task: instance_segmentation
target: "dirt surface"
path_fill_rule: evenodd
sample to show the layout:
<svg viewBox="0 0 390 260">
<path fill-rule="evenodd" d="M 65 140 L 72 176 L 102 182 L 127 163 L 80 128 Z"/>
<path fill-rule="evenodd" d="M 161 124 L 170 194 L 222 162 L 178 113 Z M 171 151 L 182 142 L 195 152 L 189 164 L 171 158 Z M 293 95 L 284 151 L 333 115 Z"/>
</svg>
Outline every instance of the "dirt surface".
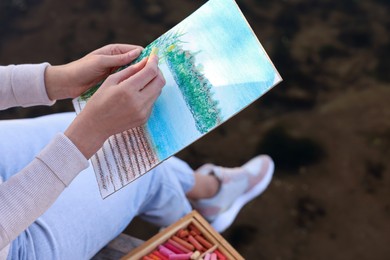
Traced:
<svg viewBox="0 0 390 260">
<path fill-rule="evenodd" d="M 223 234 L 246 259 L 390 259 L 390 165 L 388 161 L 390 154 L 390 41 L 388 31 L 390 24 L 388 16 L 389 4 L 387 0 L 358 1 L 354 0 L 333 1 L 321 0 L 305 1 L 301 0 L 281 1 L 241 0 L 239 4 L 252 27 L 282 75 L 284 82 L 229 121 L 179 154 L 195 168 L 206 162 L 229 166 L 238 166 L 258 153 L 269 153 L 276 161 L 276 171 L 273 181 L 265 193 L 243 209 L 232 227 Z M 74 1 L 24 0 L 3 0 L 0 4 L 0 63 L 4 64 L 48 61 L 53 64 L 61 64 L 75 59 L 107 43 L 124 42 L 146 45 L 198 8 L 204 1 L 142 0 L 124 1 L 84 0 Z M 52 108 L 12 109 L 0 113 L 0 119 L 30 117 L 73 109 L 69 101 L 59 102 Z M 130 226 L 126 231 L 139 237 L 147 238 L 154 229 L 143 224 Z"/>
</svg>

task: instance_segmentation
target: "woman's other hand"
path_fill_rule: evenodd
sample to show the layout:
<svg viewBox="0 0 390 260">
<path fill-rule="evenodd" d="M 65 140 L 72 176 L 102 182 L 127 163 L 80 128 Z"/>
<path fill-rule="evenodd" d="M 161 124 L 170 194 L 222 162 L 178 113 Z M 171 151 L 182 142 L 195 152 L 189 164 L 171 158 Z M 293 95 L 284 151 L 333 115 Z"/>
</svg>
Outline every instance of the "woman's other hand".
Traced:
<svg viewBox="0 0 390 260">
<path fill-rule="evenodd" d="M 143 48 L 135 45 L 119 44 L 112 44 L 103 47 L 92 52 L 80 59 L 64 65 L 46 67 L 45 76 L 45 83 L 48 96 L 51 100 L 57 100 L 77 97 L 93 86 L 100 82 L 120 67 L 130 63 L 139 56 Z"/>
</svg>

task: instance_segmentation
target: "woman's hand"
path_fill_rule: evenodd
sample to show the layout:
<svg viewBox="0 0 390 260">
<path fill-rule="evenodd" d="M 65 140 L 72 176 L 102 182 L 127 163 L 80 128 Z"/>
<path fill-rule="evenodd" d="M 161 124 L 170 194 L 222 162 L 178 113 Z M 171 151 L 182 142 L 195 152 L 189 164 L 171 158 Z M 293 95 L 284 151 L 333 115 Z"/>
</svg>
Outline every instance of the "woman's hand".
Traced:
<svg viewBox="0 0 390 260">
<path fill-rule="evenodd" d="M 49 66 L 45 72 L 45 83 L 48 96 L 51 100 L 56 100 L 77 97 L 93 86 L 103 80 L 118 68 L 130 63 L 139 56 L 143 48 L 139 46 L 122 44 L 111 44 L 103 47 L 92 52 L 80 59 L 64 65 L 54 66 Z"/>
<path fill-rule="evenodd" d="M 140 62 L 110 76 L 105 81 L 95 94 L 91 98 L 85 107 L 65 132 L 65 134 L 79 149 L 84 154 L 86 158 L 90 158 L 103 144 L 106 139 L 110 136 L 127 130 L 145 124 L 150 115 L 153 104 L 160 94 L 163 86 L 165 85 L 165 80 L 161 72 L 158 67 L 158 59 L 157 55 L 153 54 Z"/>
</svg>

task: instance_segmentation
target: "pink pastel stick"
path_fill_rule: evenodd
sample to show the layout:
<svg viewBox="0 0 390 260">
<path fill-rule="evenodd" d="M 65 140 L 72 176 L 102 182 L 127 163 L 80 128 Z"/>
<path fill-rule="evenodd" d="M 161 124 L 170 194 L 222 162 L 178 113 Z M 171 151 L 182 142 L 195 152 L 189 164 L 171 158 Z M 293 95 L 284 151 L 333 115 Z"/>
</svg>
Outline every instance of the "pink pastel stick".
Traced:
<svg viewBox="0 0 390 260">
<path fill-rule="evenodd" d="M 159 246 L 158 247 L 159 252 L 165 256 L 169 257 L 169 255 L 171 255 L 176 254 L 169 249 L 162 245 L 161 245 Z"/>
<path fill-rule="evenodd" d="M 179 254 L 171 255 L 169 256 L 169 260 L 188 260 L 190 259 L 192 254 L 191 253 L 187 253 L 185 254 Z"/>
<path fill-rule="evenodd" d="M 204 260 L 210 260 L 211 255 L 208 253 L 204 256 Z"/>
<path fill-rule="evenodd" d="M 213 253 L 212 253 L 210 257 L 210 260 L 217 260 L 217 254 Z"/>
<path fill-rule="evenodd" d="M 164 246 L 176 254 L 183 254 L 186 253 L 182 251 L 170 243 L 169 242 L 165 242 L 167 243 L 164 243 Z"/>
</svg>

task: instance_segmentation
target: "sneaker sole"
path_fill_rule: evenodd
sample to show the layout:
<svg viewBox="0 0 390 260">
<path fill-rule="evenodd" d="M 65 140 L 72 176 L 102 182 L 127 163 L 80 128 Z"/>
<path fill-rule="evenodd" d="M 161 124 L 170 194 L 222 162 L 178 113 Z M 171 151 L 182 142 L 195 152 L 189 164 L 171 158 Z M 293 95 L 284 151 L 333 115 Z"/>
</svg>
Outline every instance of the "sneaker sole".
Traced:
<svg viewBox="0 0 390 260">
<path fill-rule="evenodd" d="M 228 210 L 218 215 L 218 217 L 213 221 L 211 223 L 215 230 L 220 233 L 226 230 L 233 222 L 243 206 L 252 200 L 263 192 L 268 186 L 271 182 L 274 170 L 274 163 L 271 159 L 269 168 L 267 172 L 264 177 L 264 180 L 262 181 L 247 192 L 243 194 L 236 199 Z"/>
</svg>

